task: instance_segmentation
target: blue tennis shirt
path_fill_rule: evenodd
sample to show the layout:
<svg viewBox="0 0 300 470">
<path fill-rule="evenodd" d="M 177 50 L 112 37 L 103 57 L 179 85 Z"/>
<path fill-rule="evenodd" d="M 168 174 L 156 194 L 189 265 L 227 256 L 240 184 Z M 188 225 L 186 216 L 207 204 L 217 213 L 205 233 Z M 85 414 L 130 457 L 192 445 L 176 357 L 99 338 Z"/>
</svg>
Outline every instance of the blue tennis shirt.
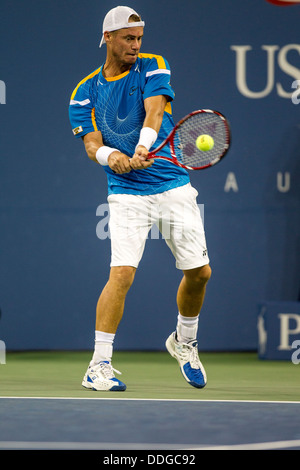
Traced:
<svg viewBox="0 0 300 470">
<path fill-rule="evenodd" d="M 82 80 L 76 87 L 72 94 L 69 109 L 69 115 L 73 133 L 77 137 L 82 137 L 89 132 L 101 131 L 104 145 L 115 148 L 130 157 L 134 154 L 145 117 L 144 100 L 152 96 L 165 95 L 169 100 L 164 111 L 162 123 L 157 140 L 151 150 L 155 148 L 164 141 L 174 126 L 172 115 L 172 101 L 175 95 L 170 83 L 170 68 L 168 62 L 161 56 L 149 54 L 139 54 L 136 62 L 129 71 L 112 78 L 104 78 L 102 72 L 102 66 Z M 108 187 L 108 194 L 138 194 L 143 195 L 156 194 L 186 184 L 190 181 L 188 172 L 170 162 L 157 159 L 150 168 L 141 170 L 134 170 L 124 174 L 116 174 L 107 166 L 103 167 L 107 175 Z M 162 156 L 171 156 L 168 144 L 158 153 Z"/>
</svg>

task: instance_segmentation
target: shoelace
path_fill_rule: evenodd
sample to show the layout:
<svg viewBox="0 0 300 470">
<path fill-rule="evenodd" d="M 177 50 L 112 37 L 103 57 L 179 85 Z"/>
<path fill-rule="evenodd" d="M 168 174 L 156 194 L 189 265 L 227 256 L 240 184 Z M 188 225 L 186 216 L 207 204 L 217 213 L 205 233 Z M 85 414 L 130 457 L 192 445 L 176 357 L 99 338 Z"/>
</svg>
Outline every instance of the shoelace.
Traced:
<svg viewBox="0 0 300 470">
<path fill-rule="evenodd" d="M 189 360 L 190 363 L 192 368 L 200 368 L 200 362 L 198 354 L 197 343 L 197 342 L 192 344 L 180 343 L 177 347 L 177 351 L 183 360 Z"/>
<path fill-rule="evenodd" d="M 191 346 L 192 348 L 191 354 L 191 358 L 190 363 L 191 363 L 191 367 L 195 369 L 198 368 L 200 369 L 200 362 L 198 352 L 197 343 L 195 346 Z"/>
<path fill-rule="evenodd" d="M 95 367 L 100 369 L 105 378 L 109 379 L 114 378 L 114 372 L 115 372 L 120 375 L 122 375 L 122 373 L 116 369 L 112 367 L 111 363 L 104 361 L 102 361 Z"/>
</svg>

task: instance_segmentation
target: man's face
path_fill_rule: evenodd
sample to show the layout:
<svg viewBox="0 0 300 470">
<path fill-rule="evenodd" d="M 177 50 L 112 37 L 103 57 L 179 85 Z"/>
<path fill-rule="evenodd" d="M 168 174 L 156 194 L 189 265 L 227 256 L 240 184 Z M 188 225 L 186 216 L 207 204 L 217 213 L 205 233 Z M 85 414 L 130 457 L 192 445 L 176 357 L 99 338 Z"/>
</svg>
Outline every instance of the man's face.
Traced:
<svg viewBox="0 0 300 470">
<path fill-rule="evenodd" d="M 111 53 L 115 60 L 124 65 L 131 65 L 135 63 L 137 59 L 141 46 L 144 28 L 140 26 L 141 27 L 136 27 L 124 28 L 109 34 L 109 39 L 110 40 L 106 41 Z"/>
</svg>

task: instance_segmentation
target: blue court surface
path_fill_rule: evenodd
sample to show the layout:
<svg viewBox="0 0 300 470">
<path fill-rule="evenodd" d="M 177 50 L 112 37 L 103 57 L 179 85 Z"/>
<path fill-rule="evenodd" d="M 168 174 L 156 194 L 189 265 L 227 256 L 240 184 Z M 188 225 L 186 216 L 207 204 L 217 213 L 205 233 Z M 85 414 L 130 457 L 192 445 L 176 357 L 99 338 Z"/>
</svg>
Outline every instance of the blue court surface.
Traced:
<svg viewBox="0 0 300 470">
<path fill-rule="evenodd" d="M 130 451 L 134 450 L 163 451 L 234 450 L 273 450 L 277 449 L 300 450 L 300 402 L 229 401 L 207 400 L 160 400 L 113 398 L 6 398 L 0 398 L 0 450 L 113 450 Z"/>
</svg>

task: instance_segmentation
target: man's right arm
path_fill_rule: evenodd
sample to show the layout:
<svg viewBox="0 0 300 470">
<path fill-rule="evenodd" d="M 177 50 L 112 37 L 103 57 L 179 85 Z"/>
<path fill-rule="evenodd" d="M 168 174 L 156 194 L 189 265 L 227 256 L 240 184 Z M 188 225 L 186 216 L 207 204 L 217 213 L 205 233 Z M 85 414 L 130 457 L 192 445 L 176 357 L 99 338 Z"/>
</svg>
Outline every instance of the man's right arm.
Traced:
<svg viewBox="0 0 300 470">
<path fill-rule="evenodd" d="M 97 163 L 100 163 L 97 161 L 96 154 L 97 150 L 103 145 L 102 135 L 100 131 L 94 131 L 96 132 L 91 132 L 83 136 L 83 140 L 85 147 L 86 152 L 89 158 L 93 161 Z"/>
<path fill-rule="evenodd" d="M 104 146 L 101 131 L 94 131 L 87 134 L 83 136 L 83 140 L 88 157 L 93 161 L 99 163 L 96 155 L 99 149 Z M 109 156 L 107 160 L 108 165 L 114 172 L 119 174 L 131 172 L 131 168 L 130 163 L 130 158 L 126 155 L 122 153 L 115 149 Z"/>
</svg>

